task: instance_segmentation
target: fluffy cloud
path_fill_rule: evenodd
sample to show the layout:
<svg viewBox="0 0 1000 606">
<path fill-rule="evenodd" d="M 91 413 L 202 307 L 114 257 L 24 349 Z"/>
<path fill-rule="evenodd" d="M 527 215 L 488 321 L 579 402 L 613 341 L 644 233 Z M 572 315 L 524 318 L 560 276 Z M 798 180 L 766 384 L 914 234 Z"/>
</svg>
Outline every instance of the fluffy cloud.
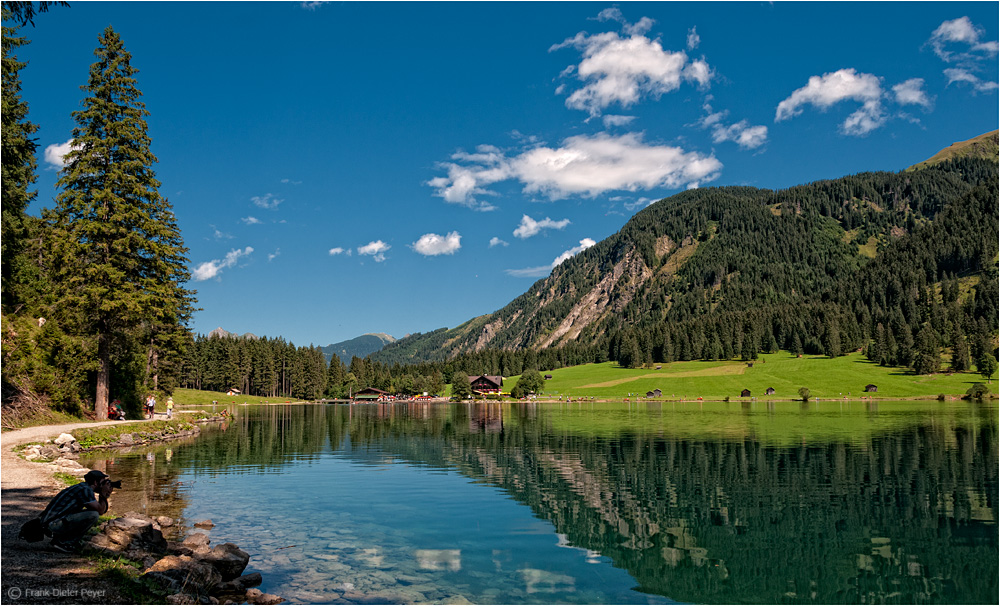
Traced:
<svg viewBox="0 0 1000 606">
<path fill-rule="evenodd" d="M 372 256 L 376 262 L 383 262 L 386 258 L 384 253 L 392 247 L 380 240 L 373 241 L 364 246 L 357 248 L 357 254 Z"/>
<path fill-rule="evenodd" d="M 434 193 L 449 202 L 476 208 L 481 202 L 475 197 L 482 194 L 496 195 L 485 188 L 497 182 L 514 179 L 523 183 L 523 192 L 543 194 L 553 200 L 575 195 L 594 197 L 610 190 L 638 191 L 662 187 L 675 188 L 716 178 L 723 165 L 713 156 L 707 156 L 675 147 L 646 144 L 639 133 L 629 133 L 619 136 L 600 133 L 592 136 L 582 135 L 567 138 L 559 148 L 537 145 L 510 157 L 495 148 L 484 145 L 477 154 L 457 153 L 452 158 L 469 164 L 448 163 L 441 166 L 448 171 L 448 176 L 433 179 L 427 183 L 438 190 Z"/>
<path fill-rule="evenodd" d="M 247 217 L 241 218 L 241 221 L 248 225 L 262 224 L 262 221 L 253 216 L 249 216 Z"/>
<path fill-rule="evenodd" d="M 608 114 L 603 116 L 602 119 L 605 128 L 609 128 L 619 126 L 625 126 L 632 122 L 635 118 L 634 116 L 618 115 L 612 115 Z"/>
<path fill-rule="evenodd" d="M 330 256 L 334 256 L 342 254 L 345 252 L 345 249 L 341 247 L 335 247 L 330 249 L 329 249 L 328 253 Z M 349 249 L 347 252 L 350 253 Z"/>
<path fill-rule="evenodd" d="M 946 62 L 963 61 L 996 55 L 998 51 L 998 41 L 979 41 L 985 30 L 974 25 L 967 16 L 963 17 L 948 21 L 944 21 L 932 34 L 928 42 L 939 57 Z M 957 44 L 961 49 L 961 53 L 953 50 Z"/>
<path fill-rule="evenodd" d="M 272 261 L 274 259 L 279 256 L 280 256 L 280 248 L 277 248 L 274 253 L 272 253 L 268 254 L 268 262 Z"/>
<path fill-rule="evenodd" d="M 571 93 L 564 103 L 570 108 L 587 111 L 591 117 L 600 116 L 603 110 L 613 104 L 627 108 L 648 96 L 656 97 L 677 90 L 684 81 L 693 82 L 703 88 L 708 86 L 714 73 L 704 60 L 690 62 L 686 52 L 665 50 L 658 40 L 651 39 L 645 35 L 652 26 L 653 21 L 644 17 L 636 25 L 626 22 L 617 8 L 604 10 L 597 19 L 619 21 L 622 25 L 622 33 L 610 32 L 592 35 L 582 32 L 551 47 L 549 52 L 571 47 L 580 50 L 582 57 L 581 62 L 564 70 L 562 76 L 568 76 L 574 73 L 584 86 Z"/>
<path fill-rule="evenodd" d="M 957 83 L 965 83 L 971 85 L 976 91 L 983 92 L 987 92 L 997 90 L 1000 85 L 996 82 L 982 80 L 979 77 L 967 70 L 959 68 L 949 68 L 944 70 L 944 74 L 948 79 L 948 84 Z"/>
<path fill-rule="evenodd" d="M 510 244 L 503 240 L 498 237 L 493 237 L 489 242 L 489 247 L 491 248 L 495 247 L 499 245 L 507 247 Z"/>
<path fill-rule="evenodd" d="M 932 101 L 925 91 L 923 90 L 924 82 L 923 78 L 914 78 L 905 81 L 892 87 L 896 103 L 900 105 L 918 105 L 929 110 L 932 105 Z"/>
<path fill-rule="evenodd" d="M 74 148 L 72 138 L 64 143 L 60 144 L 54 144 L 47 146 L 44 152 L 44 161 L 56 168 L 61 170 L 65 165 L 65 156 L 74 149 L 81 149 L 78 147 Z"/>
<path fill-rule="evenodd" d="M 255 196 L 250 199 L 258 207 L 270 210 L 276 209 L 284 201 L 281 199 L 274 198 L 273 194 L 268 193 L 263 196 Z"/>
<path fill-rule="evenodd" d="M 240 258 L 250 255 L 255 250 L 248 245 L 244 250 L 233 249 L 221 260 L 218 259 L 204 262 L 193 269 L 192 274 L 192 278 L 196 281 L 202 281 L 216 277 L 225 269 L 236 265 Z"/>
<path fill-rule="evenodd" d="M 505 270 L 507 274 L 516 277 L 542 277 L 546 276 L 556 267 L 565 261 L 579 253 L 595 245 L 595 241 L 589 238 L 580 239 L 579 245 L 564 252 L 557 257 L 548 265 L 518 269 L 511 269 Z"/>
<path fill-rule="evenodd" d="M 809 78 L 807 85 L 795 91 L 787 98 L 779 103 L 776 111 L 775 122 L 786 120 L 801 114 L 805 105 L 812 105 L 824 111 L 836 103 L 847 100 L 861 102 L 862 106 L 848 117 L 841 125 L 841 130 L 847 135 L 864 135 L 884 124 L 886 118 L 881 105 L 882 90 L 880 78 L 871 74 L 858 73 L 852 68 Z"/>
<path fill-rule="evenodd" d="M 433 256 L 445 254 L 453 254 L 461 248 L 461 236 L 457 231 L 453 231 L 444 236 L 432 233 L 421 236 L 417 242 L 413 243 L 413 249 L 420 254 L 427 256 Z"/>
<path fill-rule="evenodd" d="M 687 46 L 689 50 L 694 50 L 699 46 L 700 42 L 700 37 L 697 33 L 695 27 L 693 27 L 688 31 L 687 42 Z"/>
<path fill-rule="evenodd" d="M 527 215 L 523 215 L 522 219 L 518 228 L 513 231 L 514 236 L 521 239 L 526 239 L 535 235 L 544 229 L 563 229 L 570 224 L 570 220 L 566 219 L 554 221 L 547 217 L 540 221 L 536 221 Z"/>
<path fill-rule="evenodd" d="M 768 130 L 765 125 L 752 126 L 746 119 L 730 125 L 723 124 L 723 119 L 727 117 L 729 111 L 713 112 L 710 104 L 706 102 L 703 107 L 708 114 L 697 123 L 700 127 L 712 130 L 713 142 L 718 143 L 729 141 L 736 142 L 742 149 L 755 149 L 761 147 L 767 142 Z"/>
</svg>

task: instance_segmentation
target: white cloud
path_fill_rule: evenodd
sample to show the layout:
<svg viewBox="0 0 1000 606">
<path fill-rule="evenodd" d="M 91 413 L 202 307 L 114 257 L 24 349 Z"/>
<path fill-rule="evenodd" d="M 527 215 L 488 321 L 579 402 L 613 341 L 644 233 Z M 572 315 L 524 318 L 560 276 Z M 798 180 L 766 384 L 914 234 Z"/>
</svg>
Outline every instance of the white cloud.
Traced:
<svg viewBox="0 0 1000 606">
<path fill-rule="evenodd" d="M 986 56 L 996 55 L 998 51 L 998 41 L 988 41 L 980 42 L 980 38 L 985 33 L 983 29 L 973 24 L 967 15 L 953 20 L 945 21 L 933 32 L 928 42 L 939 57 L 946 62 L 974 60 Z M 954 45 L 959 45 L 963 47 L 963 52 L 954 52 Z"/>
<path fill-rule="evenodd" d="M 268 254 L 268 262 L 272 261 L 274 259 L 279 256 L 280 256 L 280 248 L 277 248 L 274 253 L 272 253 Z"/>
<path fill-rule="evenodd" d="M 283 184 L 301 185 L 304 182 L 300 181 L 294 181 L 290 179 L 286 178 L 284 178 L 279 181 Z"/>
<path fill-rule="evenodd" d="M 922 78 L 912 78 L 896 85 L 892 87 L 895 97 L 896 102 L 900 105 L 919 105 L 929 110 L 932 105 L 932 101 L 923 89 L 924 81 Z"/>
<path fill-rule="evenodd" d="M 314 11 L 318 9 L 320 6 L 330 3 L 325 0 L 311 0 L 309 1 L 304 1 L 300 3 L 301 7 L 307 10 Z"/>
<path fill-rule="evenodd" d="M 809 78 L 807 85 L 795 91 L 787 98 L 779 103 L 776 111 L 775 122 L 786 120 L 801 114 L 805 105 L 812 105 L 824 111 L 835 104 L 845 100 L 862 102 L 862 107 L 849 116 L 840 127 L 843 132 L 852 135 L 863 135 L 882 125 L 886 120 L 881 104 L 882 91 L 880 78 L 871 74 L 858 73 L 852 68 Z"/>
<path fill-rule="evenodd" d="M 281 199 L 277 199 L 270 193 L 268 193 L 263 196 L 255 196 L 250 199 L 258 207 L 270 210 L 276 209 L 284 201 Z"/>
<path fill-rule="evenodd" d="M 339 255 L 345 252 L 345 249 L 341 247 L 336 247 L 329 249 L 328 254 L 332 256 Z"/>
<path fill-rule="evenodd" d="M 983 92 L 988 92 L 998 89 L 998 82 L 985 81 L 969 71 L 958 68 L 948 68 L 943 71 L 948 80 L 949 85 L 956 82 L 970 84 L 976 91 Z"/>
<path fill-rule="evenodd" d="M 58 169 L 65 167 L 65 156 L 72 150 L 82 148 L 73 146 L 73 139 L 71 139 L 61 144 L 54 144 L 47 146 L 44 152 L 44 160 L 49 164 Z"/>
<path fill-rule="evenodd" d="M 425 234 L 419 238 L 417 242 L 413 243 L 413 249 L 420 254 L 427 256 L 433 256 L 445 254 L 453 254 L 461 248 L 461 236 L 457 231 L 453 231 L 444 236 L 432 233 Z"/>
<path fill-rule="evenodd" d="M 357 248 L 357 253 L 361 255 L 366 255 L 373 256 L 373 259 L 377 262 L 383 262 L 386 258 L 384 253 L 392 247 L 380 240 L 373 241 L 364 246 Z"/>
<path fill-rule="evenodd" d="M 525 239 L 533 236 L 537 234 L 543 229 L 563 229 L 570 224 L 570 220 L 566 219 L 554 221 L 547 217 L 540 221 L 536 221 L 527 215 L 523 215 L 519 227 L 512 232 L 514 236 L 521 239 Z"/>
<path fill-rule="evenodd" d="M 241 218 L 241 221 L 248 225 L 262 224 L 262 221 L 252 216 Z"/>
<path fill-rule="evenodd" d="M 727 126 L 723 121 L 728 115 L 729 111 L 713 112 L 711 104 L 707 102 L 702 106 L 708 114 L 696 124 L 702 128 L 711 129 L 713 142 L 718 143 L 729 141 L 736 142 L 742 149 L 755 149 L 767 144 L 768 128 L 762 125 L 752 126 L 747 119 Z"/>
<path fill-rule="evenodd" d="M 602 120 L 605 128 L 609 128 L 619 126 L 624 126 L 630 124 L 635 118 L 635 116 L 619 115 L 609 115 L 611 114 L 602 116 Z"/>
<path fill-rule="evenodd" d="M 225 269 L 234 266 L 240 258 L 250 255 L 254 250 L 252 247 L 248 246 L 244 249 L 233 249 L 221 260 L 206 261 L 194 268 L 192 272 L 192 278 L 196 281 L 202 281 L 216 277 Z"/>
<path fill-rule="evenodd" d="M 427 183 L 438 190 L 434 193 L 449 202 L 462 204 L 474 208 L 480 204 L 476 194 L 496 195 L 485 187 L 498 182 L 513 179 L 522 182 L 524 193 L 540 193 L 554 200 L 576 195 L 594 197 L 610 190 L 633 191 L 663 187 L 678 188 L 692 182 L 709 181 L 717 177 L 723 165 L 713 156 L 707 156 L 675 147 L 645 144 L 640 133 L 629 133 L 618 136 L 599 133 L 593 136 L 581 135 L 568 138 L 557 148 L 538 144 L 510 158 L 495 147 L 478 154 L 455 153 L 454 159 L 472 162 L 472 165 L 442 164 L 448 171 L 448 176 L 433 179 Z"/>
<path fill-rule="evenodd" d="M 492 248 L 500 245 L 507 247 L 510 244 L 503 240 L 498 237 L 493 237 L 489 242 L 489 247 Z"/>
<path fill-rule="evenodd" d="M 694 50 L 699 46 L 700 42 L 700 37 L 696 31 L 696 27 L 692 27 L 689 31 L 687 37 L 687 46 L 689 50 Z"/>
<path fill-rule="evenodd" d="M 664 50 L 660 42 L 645 35 L 653 24 L 652 20 L 644 17 L 635 25 L 626 22 L 617 8 L 603 10 L 598 19 L 603 21 L 612 20 L 621 22 L 623 36 L 616 32 L 609 32 L 592 35 L 582 32 L 551 47 L 550 52 L 569 47 L 577 48 L 583 57 L 580 63 L 563 71 L 564 78 L 574 72 L 583 85 L 566 98 L 565 105 L 570 108 L 587 111 L 591 117 L 600 116 L 603 110 L 613 104 L 627 108 L 648 96 L 656 97 L 678 89 L 683 81 L 693 81 L 704 89 L 715 74 L 704 60 L 689 62 L 686 52 Z"/>
<path fill-rule="evenodd" d="M 542 277 L 546 276 L 556 267 L 565 261 L 596 244 L 595 240 L 588 238 L 580 240 L 579 245 L 564 252 L 554 259 L 552 263 L 548 265 L 542 266 L 519 269 L 509 269 L 504 271 L 509 275 L 516 277 Z"/>
</svg>

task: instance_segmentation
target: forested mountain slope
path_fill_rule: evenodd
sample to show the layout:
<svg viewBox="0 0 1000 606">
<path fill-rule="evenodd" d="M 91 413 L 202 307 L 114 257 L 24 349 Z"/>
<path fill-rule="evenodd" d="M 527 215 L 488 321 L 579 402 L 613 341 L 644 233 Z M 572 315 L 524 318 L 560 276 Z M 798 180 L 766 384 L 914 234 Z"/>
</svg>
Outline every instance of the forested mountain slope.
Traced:
<svg viewBox="0 0 1000 606">
<path fill-rule="evenodd" d="M 371 359 L 389 364 L 451 359 L 461 354 L 502 350 L 559 348 L 629 364 L 680 359 L 725 359 L 778 348 L 833 355 L 868 346 L 875 338 L 882 363 L 915 365 L 919 350 L 969 348 L 973 357 L 995 347 L 997 307 L 997 163 L 968 156 L 904 173 L 865 173 L 775 191 L 745 187 L 723 187 L 689 190 L 658 202 L 639 212 L 617 233 L 562 264 L 505 307 L 452 329 L 416 334 L 389 345 Z"/>
<path fill-rule="evenodd" d="M 333 355 L 337 355 L 344 364 L 350 363 L 353 356 L 365 357 L 380 350 L 387 344 L 396 341 L 393 337 L 384 333 L 369 333 L 364 335 L 340 342 L 321 347 L 328 363 Z"/>
</svg>

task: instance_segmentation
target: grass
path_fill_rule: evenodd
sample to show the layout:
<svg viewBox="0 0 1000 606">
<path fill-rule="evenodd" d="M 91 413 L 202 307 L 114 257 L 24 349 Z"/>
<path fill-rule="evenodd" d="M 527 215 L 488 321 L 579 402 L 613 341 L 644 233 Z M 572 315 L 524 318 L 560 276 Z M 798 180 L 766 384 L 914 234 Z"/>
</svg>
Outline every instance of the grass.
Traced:
<svg viewBox="0 0 1000 606">
<path fill-rule="evenodd" d="M 82 478 L 68 473 L 62 472 L 57 472 L 53 474 L 54 478 L 68 486 L 76 485 L 82 481 Z"/>
<path fill-rule="evenodd" d="M 196 418 L 205 415 L 193 413 L 180 413 L 172 420 L 154 420 L 141 423 L 105 426 L 78 430 L 73 434 L 79 444 L 84 448 L 89 448 L 115 443 L 122 434 L 138 434 L 139 438 L 146 440 L 177 433 L 194 427 L 193 422 Z"/>
<path fill-rule="evenodd" d="M 810 389 L 810 399 L 840 399 L 874 395 L 880 399 L 937 398 L 939 394 L 957 397 L 963 395 L 975 382 L 984 382 L 981 376 L 972 372 L 948 374 L 916 375 L 906 368 L 882 367 L 870 362 L 860 352 L 832 359 L 822 356 L 805 356 L 798 358 L 786 351 L 772 354 L 762 354 L 752 367 L 741 361 L 694 361 L 663 364 L 661 369 L 625 369 L 614 363 L 590 364 L 547 371 L 554 378 L 545 382 L 544 395 L 550 397 L 621 399 L 660 389 L 665 400 L 695 400 L 699 397 L 709 400 L 739 399 L 742 389 L 749 389 L 754 398 L 780 400 L 799 400 L 798 389 L 804 387 Z M 863 387 L 870 383 L 878 385 L 878 394 L 866 394 Z M 519 377 L 505 378 L 504 390 L 512 388 Z M 774 396 L 765 396 L 765 390 L 771 386 L 776 390 Z M 995 383 L 990 389 L 996 394 Z"/>
<path fill-rule="evenodd" d="M 160 586 L 150 579 L 142 578 L 143 564 L 123 557 L 110 557 L 103 555 L 91 555 L 87 557 L 92 563 L 97 576 L 104 579 L 118 590 L 128 603 L 137 604 L 162 604 L 166 594 Z"/>
<path fill-rule="evenodd" d="M 175 407 L 209 407 L 213 405 L 213 401 L 222 406 L 233 404 L 265 404 L 286 403 L 295 402 L 294 398 L 253 396 L 241 394 L 237 396 L 229 396 L 224 392 L 207 391 L 179 388 L 173 392 Z M 157 411 L 165 411 L 165 399 L 157 402 Z"/>
</svg>

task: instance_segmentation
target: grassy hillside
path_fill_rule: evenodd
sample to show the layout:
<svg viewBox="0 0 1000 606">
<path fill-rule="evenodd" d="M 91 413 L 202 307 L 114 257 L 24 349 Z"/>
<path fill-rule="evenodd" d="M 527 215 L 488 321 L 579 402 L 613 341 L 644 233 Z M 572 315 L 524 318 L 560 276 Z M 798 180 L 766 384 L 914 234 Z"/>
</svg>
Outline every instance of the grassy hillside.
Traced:
<svg viewBox="0 0 1000 606">
<path fill-rule="evenodd" d="M 976 382 L 984 382 L 980 375 L 973 373 L 914 375 L 907 369 L 881 366 L 871 363 L 860 352 L 833 359 L 822 356 L 805 356 L 799 359 L 785 351 L 773 354 L 762 354 L 752 367 L 741 361 L 694 361 L 663 364 L 661 369 L 626 369 L 612 362 L 577 366 L 548 371 L 554 377 L 546 382 L 544 396 L 551 397 L 622 399 L 630 393 L 644 396 L 647 391 L 661 389 L 664 399 L 721 400 L 727 397 L 738 400 L 743 389 L 750 389 L 752 396 L 762 400 L 799 399 L 798 389 L 803 386 L 810 390 L 812 398 L 839 399 L 849 395 L 854 400 L 866 395 L 863 390 L 867 383 L 878 385 L 877 398 L 908 398 L 935 397 L 942 393 L 951 396 L 961 396 Z M 505 378 L 504 389 L 513 388 L 519 377 Z M 776 390 L 774 396 L 766 396 L 765 391 L 770 386 Z M 997 384 L 995 380 L 990 386 L 995 394 Z"/>
<path fill-rule="evenodd" d="M 929 159 L 909 167 L 908 171 L 924 168 L 950 160 L 967 157 L 975 157 L 987 159 L 997 162 L 1000 154 L 1000 131 L 994 131 L 984 134 L 965 141 L 956 142 L 941 150 Z"/>
</svg>

